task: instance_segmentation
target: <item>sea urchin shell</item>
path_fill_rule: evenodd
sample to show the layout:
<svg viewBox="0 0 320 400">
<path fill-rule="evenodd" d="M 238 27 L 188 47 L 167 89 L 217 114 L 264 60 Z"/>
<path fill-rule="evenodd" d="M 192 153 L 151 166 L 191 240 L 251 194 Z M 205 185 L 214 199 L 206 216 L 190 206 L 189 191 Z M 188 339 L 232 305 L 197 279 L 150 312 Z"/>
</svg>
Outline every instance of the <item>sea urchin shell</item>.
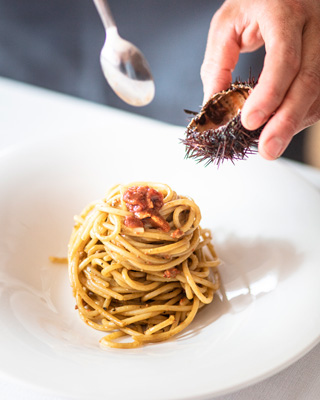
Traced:
<svg viewBox="0 0 320 400">
<path fill-rule="evenodd" d="M 196 114 L 189 124 L 186 131 L 186 137 L 182 141 L 186 146 L 186 157 L 196 159 L 199 161 L 205 161 L 207 166 L 211 162 L 218 165 L 225 160 L 230 160 L 232 161 L 246 158 L 248 154 L 251 154 L 257 151 L 251 147 L 257 145 L 263 126 L 253 131 L 246 130 L 241 123 L 241 110 L 252 89 L 256 84 L 252 78 L 247 82 L 243 82 L 237 81 L 231 84 L 230 88 L 214 95 L 202 108 L 198 114 Z"/>
</svg>

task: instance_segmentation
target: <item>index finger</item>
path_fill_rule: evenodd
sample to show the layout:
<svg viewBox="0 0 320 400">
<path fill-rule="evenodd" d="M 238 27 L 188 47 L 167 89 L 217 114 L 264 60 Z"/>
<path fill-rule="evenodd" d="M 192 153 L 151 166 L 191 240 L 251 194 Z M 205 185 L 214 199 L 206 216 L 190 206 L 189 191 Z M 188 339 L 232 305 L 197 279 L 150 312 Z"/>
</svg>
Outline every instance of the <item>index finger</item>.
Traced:
<svg viewBox="0 0 320 400">
<path fill-rule="evenodd" d="M 228 88 L 232 80 L 232 72 L 237 64 L 240 52 L 240 48 L 234 28 L 229 24 L 224 24 L 224 21 L 220 19 L 219 14 L 216 14 L 212 20 L 209 30 L 206 49 L 203 63 L 201 67 L 201 76 L 204 92 L 204 102 L 206 102 L 211 96 L 217 92 Z"/>
</svg>

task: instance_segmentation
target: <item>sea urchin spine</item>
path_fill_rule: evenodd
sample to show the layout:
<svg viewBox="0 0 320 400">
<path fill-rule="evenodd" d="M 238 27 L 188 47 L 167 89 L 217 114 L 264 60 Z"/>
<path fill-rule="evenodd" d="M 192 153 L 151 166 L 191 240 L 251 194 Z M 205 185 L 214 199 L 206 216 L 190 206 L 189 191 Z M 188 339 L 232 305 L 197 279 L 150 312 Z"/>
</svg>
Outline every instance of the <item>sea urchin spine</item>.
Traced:
<svg viewBox="0 0 320 400">
<path fill-rule="evenodd" d="M 243 159 L 257 150 L 252 147 L 257 145 L 263 126 L 257 129 L 252 131 L 245 129 L 241 123 L 241 111 L 245 102 L 256 83 L 252 77 L 248 82 L 241 82 L 238 80 L 232 84 L 227 90 L 215 94 L 202 108 L 198 114 L 196 114 L 189 124 L 186 131 L 186 137 L 182 141 L 186 147 L 186 157 L 195 159 L 199 162 L 204 161 L 207 165 L 211 163 L 219 165 L 225 160 L 229 160 L 233 161 Z"/>
</svg>

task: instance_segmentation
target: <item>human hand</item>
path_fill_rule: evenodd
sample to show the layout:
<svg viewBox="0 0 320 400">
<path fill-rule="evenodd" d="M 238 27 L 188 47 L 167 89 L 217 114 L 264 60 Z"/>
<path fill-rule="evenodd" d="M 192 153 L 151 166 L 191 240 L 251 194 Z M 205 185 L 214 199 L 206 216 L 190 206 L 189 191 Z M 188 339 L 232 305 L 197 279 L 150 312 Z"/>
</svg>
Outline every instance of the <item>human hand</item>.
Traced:
<svg viewBox="0 0 320 400">
<path fill-rule="evenodd" d="M 211 21 L 205 55 L 201 70 L 201 76 L 204 88 L 204 101 L 217 92 L 229 87 L 232 80 L 232 72 L 238 61 L 241 52 L 252 52 L 265 45 L 266 53 L 264 64 L 258 83 L 247 100 L 242 110 L 242 125 L 249 130 L 255 130 L 267 121 L 259 139 L 259 152 L 265 158 L 270 160 L 278 158 L 286 148 L 294 135 L 320 119 L 320 0 L 226 0 Z"/>
</svg>

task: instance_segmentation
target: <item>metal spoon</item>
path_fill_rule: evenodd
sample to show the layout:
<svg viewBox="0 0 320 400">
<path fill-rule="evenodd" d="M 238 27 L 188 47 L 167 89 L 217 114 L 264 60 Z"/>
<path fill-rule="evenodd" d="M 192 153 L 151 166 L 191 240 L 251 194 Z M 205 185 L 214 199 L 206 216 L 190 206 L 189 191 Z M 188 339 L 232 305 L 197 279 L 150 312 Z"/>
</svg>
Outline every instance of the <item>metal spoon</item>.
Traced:
<svg viewBox="0 0 320 400">
<path fill-rule="evenodd" d="M 94 2 L 105 28 L 106 34 L 106 40 L 100 54 L 100 60 L 103 72 L 109 84 L 114 91 L 122 100 L 131 105 L 136 106 L 144 106 L 151 102 L 154 96 L 155 90 L 155 86 L 149 66 L 145 58 L 139 49 L 131 43 L 121 38 L 118 33 L 117 27 L 108 4 L 107 0 L 94 0 Z"/>
</svg>

